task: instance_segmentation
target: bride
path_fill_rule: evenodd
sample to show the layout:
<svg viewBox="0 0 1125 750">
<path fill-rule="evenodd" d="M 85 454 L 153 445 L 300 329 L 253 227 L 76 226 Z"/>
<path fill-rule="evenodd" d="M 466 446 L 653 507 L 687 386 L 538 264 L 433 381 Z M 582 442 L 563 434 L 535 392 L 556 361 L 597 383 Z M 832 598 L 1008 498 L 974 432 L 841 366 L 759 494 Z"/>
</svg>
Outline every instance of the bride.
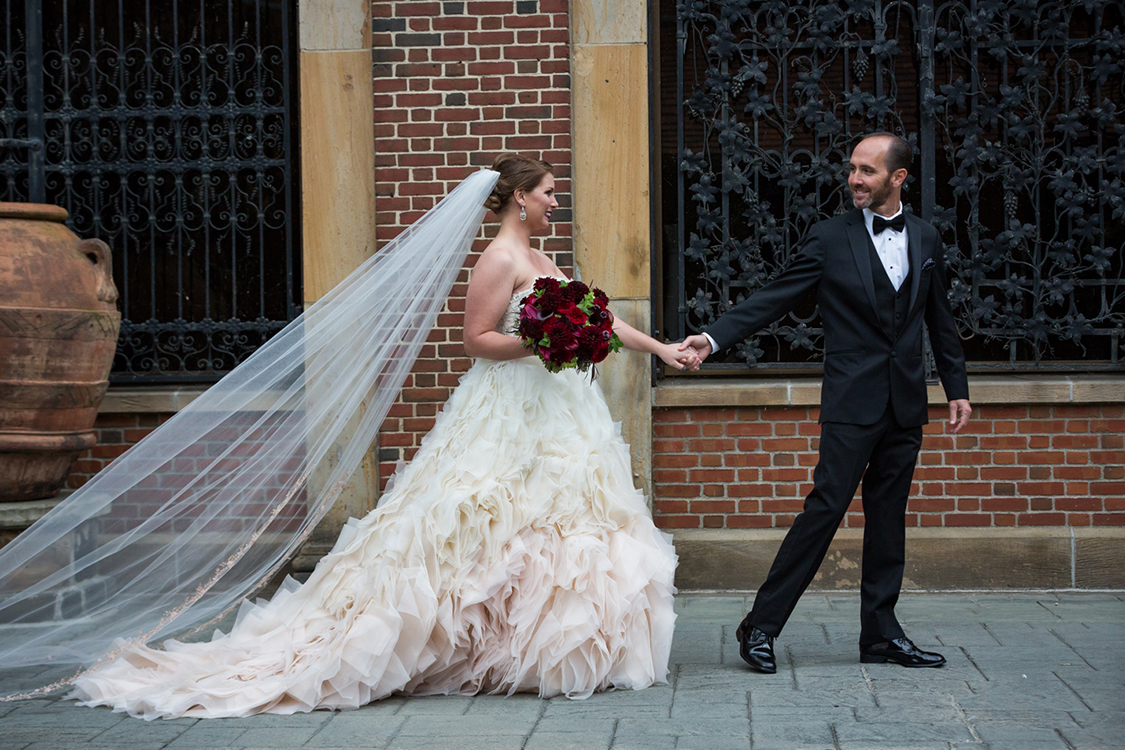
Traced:
<svg viewBox="0 0 1125 750">
<path fill-rule="evenodd" d="M 411 463 L 396 472 L 376 511 L 346 524 L 336 544 L 302 586 L 288 579 L 269 602 L 243 603 L 231 631 L 201 644 L 167 640 L 160 649 L 132 643 L 111 661 L 79 676 L 69 697 L 145 718 L 224 717 L 357 707 L 397 692 L 416 694 L 533 693 L 583 698 L 606 688 L 640 689 L 665 680 L 672 637 L 675 554 L 668 538 L 654 527 L 643 496 L 632 484 L 628 450 L 597 386 L 573 371 L 551 374 L 512 335 L 521 301 L 539 277 L 566 278 L 549 256 L 531 246 L 531 236 L 548 230 L 556 200 L 551 166 L 515 153 L 496 158 L 497 183 L 485 205 L 500 217 L 500 231 L 477 261 L 466 296 L 464 348 L 475 359 Z M 699 366 L 694 354 L 657 341 L 617 319 L 613 328 L 627 348 L 655 354 L 677 369 Z"/>
</svg>

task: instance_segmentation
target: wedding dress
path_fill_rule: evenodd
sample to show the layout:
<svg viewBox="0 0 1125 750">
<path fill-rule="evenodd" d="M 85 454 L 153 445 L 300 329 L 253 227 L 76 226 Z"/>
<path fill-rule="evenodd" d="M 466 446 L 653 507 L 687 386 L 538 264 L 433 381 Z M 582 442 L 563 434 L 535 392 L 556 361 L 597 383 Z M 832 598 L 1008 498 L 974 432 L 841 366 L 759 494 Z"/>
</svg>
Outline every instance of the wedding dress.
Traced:
<svg viewBox="0 0 1125 750">
<path fill-rule="evenodd" d="M 269 602 L 243 602 L 231 631 L 201 643 L 164 642 L 162 650 L 133 644 L 112 662 L 80 675 L 69 697 L 148 719 L 171 717 L 223 717 L 357 707 L 397 692 L 420 695 L 527 692 L 582 698 L 609 687 L 640 689 L 665 680 L 672 637 L 675 554 L 667 536 L 655 528 L 641 493 L 632 486 L 628 449 L 597 385 L 572 371 L 552 375 L 534 357 L 505 362 L 477 360 L 456 388 L 413 460 L 395 474 L 376 511 L 346 524 L 336 544 L 303 585 L 288 579 Z M 515 294 L 496 330 L 512 331 L 524 292 Z"/>
</svg>

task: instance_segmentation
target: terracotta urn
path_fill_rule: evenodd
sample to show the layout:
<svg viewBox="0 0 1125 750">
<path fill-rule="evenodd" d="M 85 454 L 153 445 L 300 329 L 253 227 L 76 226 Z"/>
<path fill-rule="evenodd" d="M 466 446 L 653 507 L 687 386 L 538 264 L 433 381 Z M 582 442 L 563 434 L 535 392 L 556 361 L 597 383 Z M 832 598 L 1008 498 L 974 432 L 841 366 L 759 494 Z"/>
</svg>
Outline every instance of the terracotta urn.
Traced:
<svg viewBox="0 0 1125 750">
<path fill-rule="evenodd" d="M 79 454 L 97 443 L 92 427 L 106 390 L 120 326 L 109 246 L 97 239 L 81 240 L 64 224 L 68 212 L 53 205 L 0 202 L 0 503 L 48 498 L 59 492 Z"/>
</svg>

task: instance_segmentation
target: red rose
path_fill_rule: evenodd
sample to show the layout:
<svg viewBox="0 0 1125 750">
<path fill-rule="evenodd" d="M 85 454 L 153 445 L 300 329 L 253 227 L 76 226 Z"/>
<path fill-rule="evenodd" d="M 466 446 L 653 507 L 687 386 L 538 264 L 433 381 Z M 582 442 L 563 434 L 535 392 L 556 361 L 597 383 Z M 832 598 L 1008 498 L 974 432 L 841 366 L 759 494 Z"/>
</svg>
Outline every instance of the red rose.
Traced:
<svg viewBox="0 0 1125 750">
<path fill-rule="evenodd" d="M 595 287 L 593 290 L 595 300 L 599 306 L 604 307 L 608 305 L 608 298 L 606 294 L 601 290 Z"/>
<path fill-rule="evenodd" d="M 588 321 L 587 315 L 579 308 L 572 304 L 564 307 L 558 311 L 561 315 L 565 316 L 570 322 L 578 326 L 585 325 Z"/>
</svg>

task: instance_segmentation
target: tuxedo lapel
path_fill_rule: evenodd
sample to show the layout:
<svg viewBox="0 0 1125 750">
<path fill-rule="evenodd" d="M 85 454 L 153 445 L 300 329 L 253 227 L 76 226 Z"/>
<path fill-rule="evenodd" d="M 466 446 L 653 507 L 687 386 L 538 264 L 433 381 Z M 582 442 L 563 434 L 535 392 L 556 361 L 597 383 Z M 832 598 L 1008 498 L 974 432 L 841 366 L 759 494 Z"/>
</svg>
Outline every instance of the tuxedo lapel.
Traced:
<svg viewBox="0 0 1125 750">
<path fill-rule="evenodd" d="M 919 220 L 908 214 L 907 219 L 907 231 L 909 262 L 909 267 L 911 274 L 911 287 L 908 311 L 912 311 L 918 295 L 922 273 L 921 229 Z"/>
<path fill-rule="evenodd" d="M 847 215 L 847 233 L 851 249 L 872 310 L 876 309 L 876 300 L 869 248 L 868 249 L 869 238 L 863 218 L 863 212 L 859 209 L 855 209 Z"/>
</svg>

